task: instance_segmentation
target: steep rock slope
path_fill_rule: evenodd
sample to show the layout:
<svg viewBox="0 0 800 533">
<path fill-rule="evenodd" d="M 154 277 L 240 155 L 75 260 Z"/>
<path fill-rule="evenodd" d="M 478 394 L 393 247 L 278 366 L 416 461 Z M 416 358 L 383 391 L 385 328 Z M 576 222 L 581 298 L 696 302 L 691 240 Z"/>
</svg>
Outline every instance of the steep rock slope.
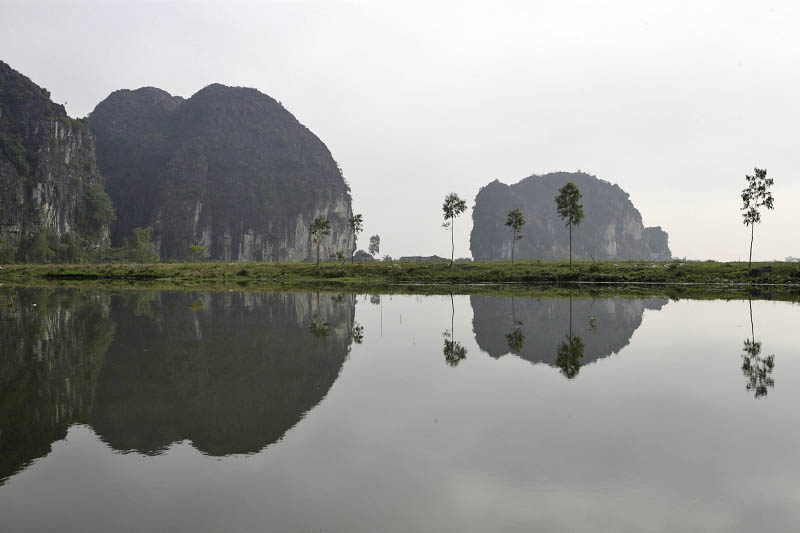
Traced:
<svg viewBox="0 0 800 533">
<path fill-rule="evenodd" d="M 647 260 L 671 260 L 667 233 L 659 227 L 644 227 L 641 214 L 634 206 L 627 193 L 618 186 L 585 173 L 558 172 L 539 176 L 530 176 L 513 185 L 506 185 L 496 180 L 481 189 L 478 194 L 473 212 L 473 227 L 470 244 L 473 257 L 477 260 L 511 259 L 512 234 L 504 224 L 508 211 L 518 207 L 523 213 L 527 223 L 521 232 L 525 237 L 517 242 L 515 257 L 521 259 L 565 259 L 569 252 L 569 232 L 557 214 L 554 199 L 560 187 L 572 180 L 582 193 L 585 217 L 581 224 L 573 230 L 572 256 L 579 259 L 614 260 L 632 259 Z"/>
<path fill-rule="evenodd" d="M 315 255 L 309 228 L 316 216 L 326 216 L 332 223 L 332 234 L 322 241 L 321 256 L 328 257 L 339 250 L 349 256 L 354 250 L 354 239 L 347 222 L 352 213 L 349 188 L 327 147 L 276 100 L 255 90 L 213 84 L 185 100 L 155 88 L 116 91 L 98 105 L 90 117 L 90 125 L 97 140 L 98 164 L 108 182 L 107 189 L 119 213 L 111 239 L 118 244 L 136 227 L 153 226 L 155 243 L 162 259 L 182 259 L 188 256 L 190 245 L 202 245 L 208 258 L 231 261 L 254 260 L 306 260 Z"/>
<path fill-rule="evenodd" d="M 95 245 L 103 244 L 108 238 L 108 225 L 113 217 L 110 203 L 103 189 L 103 180 L 96 167 L 94 142 L 87 121 L 68 118 L 63 106 L 52 102 L 48 92 L 0 60 L 0 236 L 13 239 L 23 238 L 40 229 L 50 229 L 60 236 L 69 233 L 85 238 Z"/>
</svg>

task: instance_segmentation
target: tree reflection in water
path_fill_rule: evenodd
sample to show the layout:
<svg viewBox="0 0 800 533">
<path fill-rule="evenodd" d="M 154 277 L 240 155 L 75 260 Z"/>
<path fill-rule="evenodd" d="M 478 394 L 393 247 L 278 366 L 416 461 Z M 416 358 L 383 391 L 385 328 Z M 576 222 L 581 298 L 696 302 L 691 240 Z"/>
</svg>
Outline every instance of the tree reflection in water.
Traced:
<svg viewBox="0 0 800 533">
<path fill-rule="evenodd" d="M 574 379 L 579 373 L 584 352 L 584 344 L 580 336 L 573 336 L 572 331 L 572 297 L 569 298 L 569 318 L 569 334 L 564 336 L 566 340 L 561 342 L 558 346 L 557 351 L 556 365 L 560 368 L 562 374 L 569 379 Z"/>
<path fill-rule="evenodd" d="M 774 381 L 772 374 L 775 365 L 774 360 L 774 354 L 761 358 L 762 343 L 759 341 L 755 341 L 752 307 L 752 300 L 749 300 L 749 307 L 751 326 L 751 338 L 744 341 L 742 357 L 742 371 L 747 380 L 746 387 L 747 391 L 754 391 L 755 398 L 761 398 L 766 396 L 769 388 L 774 388 Z"/>
<path fill-rule="evenodd" d="M 353 327 L 351 333 L 352 339 L 354 343 L 359 344 L 363 344 L 364 334 L 364 326 L 357 323 Z"/>
<path fill-rule="evenodd" d="M 512 294 L 511 298 L 512 316 L 512 320 L 513 328 L 511 332 L 505 335 L 506 340 L 510 351 L 515 354 L 519 354 L 524 347 L 525 341 L 525 335 L 521 327 L 524 324 L 516 319 L 514 295 Z"/>
<path fill-rule="evenodd" d="M 329 336 L 331 332 L 331 328 L 329 322 L 323 320 L 318 317 L 314 317 L 314 321 L 310 324 L 309 328 L 312 334 L 319 340 L 324 340 Z"/>
<path fill-rule="evenodd" d="M 454 331 L 454 306 L 453 295 L 450 293 L 451 305 L 451 329 L 443 331 L 444 343 L 443 354 L 448 365 L 454 367 L 458 365 L 462 360 L 466 358 L 467 352 L 466 348 L 459 342 L 455 340 Z"/>
</svg>

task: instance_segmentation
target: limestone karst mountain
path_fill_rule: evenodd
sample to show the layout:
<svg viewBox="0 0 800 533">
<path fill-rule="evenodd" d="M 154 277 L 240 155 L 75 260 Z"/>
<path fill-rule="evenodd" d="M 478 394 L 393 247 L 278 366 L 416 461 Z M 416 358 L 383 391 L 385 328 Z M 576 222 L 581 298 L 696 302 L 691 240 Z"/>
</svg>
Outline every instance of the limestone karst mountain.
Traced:
<svg viewBox="0 0 800 533">
<path fill-rule="evenodd" d="M 156 247 L 163 260 L 188 258 L 190 245 L 201 245 L 207 258 L 225 260 L 306 260 L 315 255 L 309 228 L 317 215 L 330 219 L 333 233 L 322 242 L 322 258 L 340 251 L 349 257 L 354 251 L 354 238 L 347 222 L 352 213 L 349 187 L 325 144 L 298 121 L 280 103 L 254 89 L 213 84 L 185 100 L 152 87 L 116 91 L 95 107 L 88 121 L 97 140 L 98 165 L 107 181 L 107 190 L 119 214 L 112 228 L 112 240 L 118 246 L 134 227 L 153 227 Z"/>
<path fill-rule="evenodd" d="M 39 261 L 54 259 L 46 246 L 34 247 L 34 237 L 44 231 L 51 240 L 63 239 L 68 235 L 77 239 L 85 239 L 88 246 L 97 247 L 107 242 L 108 225 L 113 218 L 113 210 L 103 187 L 103 179 L 97 169 L 95 159 L 95 146 L 87 121 L 70 118 L 62 105 L 52 102 L 48 91 L 40 87 L 0 60 L 0 237 L 3 241 L 4 260 Z"/>
<path fill-rule="evenodd" d="M 531 176 L 509 186 L 496 180 L 479 190 L 473 212 L 473 227 L 470 240 L 470 247 L 474 260 L 507 260 L 511 258 L 511 233 L 505 225 L 506 215 L 511 209 L 520 208 L 527 222 L 521 232 L 525 237 L 516 243 L 515 258 L 522 259 L 560 260 L 568 257 L 569 235 L 564 223 L 557 215 L 554 199 L 560 187 L 570 181 L 576 184 L 582 194 L 585 217 L 581 224 L 573 231 L 572 256 L 579 259 L 612 260 L 638 259 L 643 260 L 671 260 L 667 233 L 659 227 L 644 227 L 640 213 L 634 206 L 627 193 L 618 186 L 585 173 L 558 172 L 539 176 Z"/>
</svg>

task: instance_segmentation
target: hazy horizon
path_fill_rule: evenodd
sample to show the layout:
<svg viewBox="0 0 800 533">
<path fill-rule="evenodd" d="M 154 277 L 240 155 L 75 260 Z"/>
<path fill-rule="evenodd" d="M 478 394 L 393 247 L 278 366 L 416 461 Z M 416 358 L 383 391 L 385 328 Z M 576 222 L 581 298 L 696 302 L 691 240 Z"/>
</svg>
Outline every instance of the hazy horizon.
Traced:
<svg viewBox="0 0 800 533">
<path fill-rule="evenodd" d="M 186 98 L 211 83 L 253 87 L 275 98 L 327 144 L 352 187 L 354 211 L 364 214 L 365 226 L 358 248 L 365 248 L 370 234 L 381 234 L 382 255 L 450 255 L 450 235 L 441 228 L 441 203 L 446 193 L 456 191 L 472 206 L 479 188 L 496 179 L 509 184 L 533 174 L 581 170 L 622 186 L 641 213 L 646 226 L 661 226 L 669 233 L 671 251 L 675 257 L 746 261 L 750 231 L 742 224 L 739 195 L 755 165 L 767 169 L 774 180 L 775 210 L 763 213 L 763 222 L 756 227 L 754 261 L 800 256 L 796 234 L 800 213 L 791 204 L 800 197 L 800 184 L 793 173 L 800 165 L 794 136 L 800 113 L 793 100 L 800 90 L 795 54 L 800 43 L 800 6 L 790 2 L 680 2 L 651 6 L 629 1 L 600 5 L 590 2 L 466 3 L 362 2 L 188 3 L 22 3 L 0 0 L 0 58 L 49 92 L 72 116 L 83 117 L 114 90 L 154 86 Z M 456 256 L 469 256 L 471 209 L 456 221 Z"/>
</svg>

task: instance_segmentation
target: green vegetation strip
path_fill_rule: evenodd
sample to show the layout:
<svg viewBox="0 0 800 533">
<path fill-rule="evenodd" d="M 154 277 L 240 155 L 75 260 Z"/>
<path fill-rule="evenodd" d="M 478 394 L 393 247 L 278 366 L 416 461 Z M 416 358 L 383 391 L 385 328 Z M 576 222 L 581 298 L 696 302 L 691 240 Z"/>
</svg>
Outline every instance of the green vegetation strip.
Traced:
<svg viewBox="0 0 800 533">
<path fill-rule="evenodd" d="M 737 295 L 790 295 L 781 299 L 792 299 L 800 290 L 800 265 L 789 263 L 755 263 L 750 271 L 745 263 L 693 262 L 575 262 L 572 267 L 564 262 L 517 261 L 513 266 L 508 262 L 458 263 L 451 269 L 448 263 L 431 262 L 324 263 L 318 266 L 310 263 L 225 263 L 221 262 L 148 264 L 6 265 L 0 271 L 0 283 L 27 284 L 78 282 L 82 285 L 123 286 L 142 284 L 157 288 L 205 288 L 248 287 L 260 290 L 341 290 L 351 292 L 462 293 L 519 291 L 529 287 L 536 291 L 580 284 L 584 290 L 596 293 L 619 293 L 624 286 L 629 293 L 636 284 L 637 290 L 650 294 L 667 291 L 675 296 L 707 293 Z"/>
</svg>

